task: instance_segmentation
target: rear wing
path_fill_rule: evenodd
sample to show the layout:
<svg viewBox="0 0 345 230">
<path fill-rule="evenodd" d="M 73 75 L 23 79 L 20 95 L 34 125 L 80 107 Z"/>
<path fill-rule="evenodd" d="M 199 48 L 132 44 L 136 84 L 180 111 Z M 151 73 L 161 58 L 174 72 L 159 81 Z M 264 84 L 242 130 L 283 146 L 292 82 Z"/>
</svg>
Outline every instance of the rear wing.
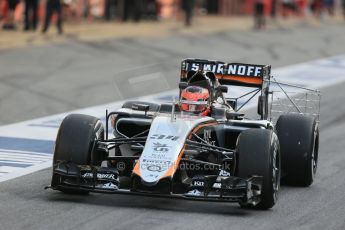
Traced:
<svg viewBox="0 0 345 230">
<path fill-rule="evenodd" d="M 233 85 L 249 87 L 263 88 L 264 82 L 268 81 L 270 80 L 271 66 L 269 65 L 241 64 L 243 63 L 227 63 L 218 61 L 214 61 L 197 59 L 184 59 L 181 64 L 181 81 L 186 81 L 190 77 L 190 73 L 201 71 L 214 73 L 220 84 L 225 85 Z"/>
</svg>

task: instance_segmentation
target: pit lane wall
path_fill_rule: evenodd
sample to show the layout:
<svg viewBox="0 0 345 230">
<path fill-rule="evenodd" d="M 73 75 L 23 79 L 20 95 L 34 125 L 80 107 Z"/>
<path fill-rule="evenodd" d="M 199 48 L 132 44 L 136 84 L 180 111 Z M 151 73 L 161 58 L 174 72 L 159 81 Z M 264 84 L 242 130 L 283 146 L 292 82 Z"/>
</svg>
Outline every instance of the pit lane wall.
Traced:
<svg viewBox="0 0 345 230">
<path fill-rule="evenodd" d="M 8 125 L 0 127 L 0 182 L 31 173 L 51 166 L 52 162 L 54 144 L 58 128 L 61 122 L 66 115 L 72 113 L 82 113 L 100 117 L 105 123 L 105 109 L 115 110 L 121 107 L 123 101 L 97 106 L 36 119 Z M 310 88 L 320 88 L 340 82 L 345 81 L 345 55 L 341 55 L 333 57 L 276 69 L 272 68 L 272 72 L 276 79 L 280 81 Z M 133 100 L 138 100 L 151 101 L 159 103 L 166 102 L 171 102 L 174 98 L 176 99 L 178 94 L 178 90 L 172 90 L 161 94 L 151 95 L 139 98 L 133 98 Z M 241 89 L 236 89 L 238 91 L 230 90 L 230 94 L 241 93 Z M 257 101 L 254 98 L 248 106 L 255 106 Z M 270 63 L 261 63 L 265 65 Z"/>
</svg>

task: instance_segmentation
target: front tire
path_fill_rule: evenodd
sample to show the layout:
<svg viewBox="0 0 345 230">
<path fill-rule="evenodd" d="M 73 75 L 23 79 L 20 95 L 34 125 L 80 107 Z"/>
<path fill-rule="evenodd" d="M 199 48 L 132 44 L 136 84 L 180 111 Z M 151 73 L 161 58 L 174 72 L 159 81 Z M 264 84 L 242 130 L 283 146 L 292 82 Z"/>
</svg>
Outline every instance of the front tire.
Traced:
<svg viewBox="0 0 345 230">
<path fill-rule="evenodd" d="M 247 178 L 254 175 L 263 177 L 263 180 L 261 194 L 261 201 L 256 206 L 246 205 L 242 205 L 242 207 L 246 207 L 260 209 L 271 209 L 277 201 L 280 184 L 280 157 L 279 142 L 277 136 L 272 130 L 258 129 L 250 129 L 242 132 L 239 136 L 237 146 L 238 168 L 238 176 L 242 178 Z"/>
<path fill-rule="evenodd" d="M 104 130 L 103 125 L 98 118 L 86 115 L 76 114 L 71 114 L 64 118 L 61 124 L 57 135 L 54 152 L 53 163 L 53 168 L 57 163 L 62 162 L 70 162 L 74 163 L 78 165 L 86 165 L 95 164 L 96 160 L 99 161 L 95 153 L 95 145 L 96 141 L 102 139 L 104 136 Z M 81 194 L 86 194 L 89 192 L 74 190 L 76 189 L 64 189 L 58 187 L 59 183 L 59 176 L 54 174 L 54 169 L 51 183 L 52 187 L 66 193 Z"/>
</svg>

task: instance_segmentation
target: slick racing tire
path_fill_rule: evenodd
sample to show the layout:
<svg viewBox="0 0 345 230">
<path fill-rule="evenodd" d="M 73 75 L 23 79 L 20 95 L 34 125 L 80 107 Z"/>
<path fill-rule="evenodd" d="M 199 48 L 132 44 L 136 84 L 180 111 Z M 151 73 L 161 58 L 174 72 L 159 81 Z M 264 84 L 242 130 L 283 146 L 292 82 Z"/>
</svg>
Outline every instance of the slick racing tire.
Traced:
<svg viewBox="0 0 345 230">
<path fill-rule="evenodd" d="M 70 162 L 74 163 L 78 165 L 89 165 L 95 162 L 99 163 L 100 159 L 96 159 L 97 157 L 95 153 L 95 144 L 96 140 L 103 139 L 104 135 L 104 129 L 103 125 L 99 119 L 91 116 L 78 114 L 71 114 L 64 118 L 61 124 L 57 135 L 54 152 L 53 162 L 53 166 L 62 161 L 66 162 Z M 87 194 L 88 192 L 71 189 L 57 189 L 63 192 L 69 193 L 80 194 Z M 59 176 L 55 175 L 53 171 L 52 182 L 52 187 L 56 187 L 59 183 L 58 180 Z"/>
<path fill-rule="evenodd" d="M 308 187 L 313 183 L 314 177 L 317 169 L 319 141 L 319 129 L 315 118 L 302 115 L 290 114 L 285 115 L 281 115 L 278 120 L 276 125 L 276 129 L 281 148 L 283 181 L 288 184 L 292 185 Z"/>
<path fill-rule="evenodd" d="M 262 209 L 266 210 L 272 208 L 277 201 L 280 184 L 280 174 L 281 170 L 280 163 L 280 155 L 279 142 L 277 136 L 272 130 L 258 129 L 248 129 L 241 133 L 238 139 L 236 150 L 238 161 L 237 173 L 239 178 L 248 178 L 255 175 L 263 177 L 261 192 L 261 201 L 255 206 L 243 203 L 242 202 L 241 207 L 249 208 Z"/>
</svg>

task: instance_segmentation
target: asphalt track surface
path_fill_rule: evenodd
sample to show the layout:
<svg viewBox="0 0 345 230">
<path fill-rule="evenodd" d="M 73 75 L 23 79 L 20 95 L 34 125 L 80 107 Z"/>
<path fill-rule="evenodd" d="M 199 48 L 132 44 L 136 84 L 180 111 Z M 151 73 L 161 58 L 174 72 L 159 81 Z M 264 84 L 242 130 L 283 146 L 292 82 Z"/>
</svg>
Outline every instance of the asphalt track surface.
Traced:
<svg viewBox="0 0 345 230">
<path fill-rule="evenodd" d="M 145 78 L 136 78 L 131 82 L 138 83 L 142 79 L 162 79 L 154 74 L 163 74 L 166 81 L 162 81 L 168 89 L 173 88 L 177 81 L 178 61 L 187 56 L 195 56 L 226 60 L 230 57 L 237 57 L 231 61 L 269 63 L 275 66 L 281 66 L 337 54 L 345 53 L 344 39 L 345 35 L 344 28 L 330 26 L 326 28 L 301 28 L 276 30 L 263 33 L 243 32 L 239 33 L 227 32 L 202 37 L 192 36 L 171 38 L 160 41 L 155 41 L 136 39 L 87 44 L 68 44 L 34 49 L 9 51 L 1 54 L 1 69 L 7 64 L 8 69 L 1 74 L 2 87 L 6 90 L 13 87 L 2 103 L 6 108 L 6 102 L 17 102 L 18 97 L 26 96 L 36 100 L 30 105 L 45 108 L 39 111 L 23 102 L 18 101 L 16 109 L 8 107 L 2 121 L 4 123 L 55 113 L 90 105 L 132 97 L 134 92 L 137 96 L 157 92 L 158 85 L 144 87 L 128 86 L 131 90 L 111 95 L 99 90 L 114 89 L 114 81 L 120 85 L 122 78 L 133 76 L 150 76 Z M 51 169 L 44 170 L 0 184 L 0 229 L 345 229 L 345 158 L 343 154 L 345 134 L 345 108 L 342 104 L 345 98 L 345 82 L 322 89 L 323 97 L 321 105 L 321 131 L 319 165 L 317 176 L 313 185 L 308 188 L 282 187 L 277 205 L 270 211 L 256 211 L 240 209 L 237 204 L 211 203 L 117 195 L 92 194 L 88 196 L 73 196 L 43 189 L 50 181 Z M 46 63 L 41 65 L 40 70 L 36 70 L 27 63 L 38 61 L 38 57 Z M 24 69 L 29 73 L 28 79 L 17 78 Z M 15 62 L 27 65 L 16 70 L 12 68 Z M 25 95 L 16 95 L 15 89 L 24 91 Z M 68 84 L 63 80 L 66 75 L 70 76 Z M 41 71 L 41 75 L 37 76 L 37 72 L 30 73 L 30 69 L 34 71 Z M 78 54 L 82 54 L 83 60 L 77 59 Z M 139 66 L 140 71 L 129 70 Z M 52 96 L 60 90 L 62 95 Z M 127 64 L 123 64 L 122 59 L 127 59 Z M 272 48 L 268 43 L 274 43 Z M 119 75 L 120 69 L 125 69 Z M 119 49 L 111 50 L 114 46 Z M 67 84 L 70 88 L 64 89 Z"/>
</svg>

